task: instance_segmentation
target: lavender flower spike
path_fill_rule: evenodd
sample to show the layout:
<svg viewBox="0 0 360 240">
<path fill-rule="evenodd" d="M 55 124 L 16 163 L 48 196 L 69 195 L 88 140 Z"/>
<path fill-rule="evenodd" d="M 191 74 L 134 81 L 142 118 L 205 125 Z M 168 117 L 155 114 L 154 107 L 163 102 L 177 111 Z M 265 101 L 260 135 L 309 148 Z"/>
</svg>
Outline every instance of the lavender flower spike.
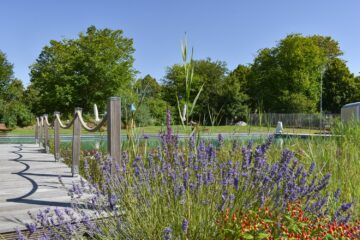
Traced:
<svg viewBox="0 0 360 240">
<path fill-rule="evenodd" d="M 166 227 L 163 231 L 163 239 L 166 240 L 171 240 L 172 238 L 172 229 L 170 227 Z"/>
<path fill-rule="evenodd" d="M 185 217 L 182 223 L 182 230 L 186 235 L 188 228 L 189 222 Z"/>
<path fill-rule="evenodd" d="M 32 223 L 26 223 L 25 225 L 27 229 L 30 233 L 30 234 L 34 234 L 32 233 L 36 232 L 37 229 L 36 224 Z"/>
</svg>

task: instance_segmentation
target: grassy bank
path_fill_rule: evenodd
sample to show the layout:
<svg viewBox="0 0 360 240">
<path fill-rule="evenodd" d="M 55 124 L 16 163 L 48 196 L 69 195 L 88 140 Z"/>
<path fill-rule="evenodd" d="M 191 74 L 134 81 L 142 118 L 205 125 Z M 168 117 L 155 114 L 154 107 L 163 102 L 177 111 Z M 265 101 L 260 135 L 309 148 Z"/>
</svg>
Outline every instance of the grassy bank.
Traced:
<svg viewBox="0 0 360 240">
<path fill-rule="evenodd" d="M 252 126 L 200 126 L 197 130 L 201 133 L 205 134 L 228 133 L 274 133 L 276 129 L 272 127 Z M 22 128 L 17 128 L 9 132 L 5 133 L 0 133 L 2 137 L 3 136 L 30 136 L 34 135 L 35 131 L 35 125 L 30 127 Z M 139 134 L 156 134 L 160 132 L 164 132 L 167 128 L 163 126 L 148 126 L 146 127 L 137 127 L 135 131 Z M 284 128 L 284 133 L 317 133 L 320 131 L 316 129 L 289 128 Z M 181 125 L 173 125 L 172 127 L 175 133 L 190 133 L 192 129 L 188 127 L 184 129 Z M 62 134 L 72 134 L 72 129 L 61 129 L 60 132 Z M 82 129 L 82 134 L 88 134 L 88 132 Z M 52 134 L 53 130 L 50 128 L 48 133 Z M 127 130 L 123 129 L 122 131 L 125 135 L 126 131 Z"/>
</svg>

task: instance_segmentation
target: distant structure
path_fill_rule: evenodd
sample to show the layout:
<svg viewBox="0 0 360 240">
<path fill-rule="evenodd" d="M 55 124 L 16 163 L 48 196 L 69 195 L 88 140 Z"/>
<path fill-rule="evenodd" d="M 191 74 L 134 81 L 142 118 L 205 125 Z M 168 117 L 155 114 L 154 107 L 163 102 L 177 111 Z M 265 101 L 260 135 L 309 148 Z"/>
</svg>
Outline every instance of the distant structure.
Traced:
<svg viewBox="0 0 360 240">
<path fill-rule="evenodd" d="M 358 121 L 360 120 L 360 102 L 354 102 L 356 103 L 351 103 L 344 105 L 341 109 L 341 121 L 344 122 L 350 122 L 351 120 Z"/>
<path fill-rule="evenodd" d="M 277 134 L 282 134 L 283 132 L 283 126 L 282 121 L 278 121 L 277 126 L 275 132 Z"/>
</svg>

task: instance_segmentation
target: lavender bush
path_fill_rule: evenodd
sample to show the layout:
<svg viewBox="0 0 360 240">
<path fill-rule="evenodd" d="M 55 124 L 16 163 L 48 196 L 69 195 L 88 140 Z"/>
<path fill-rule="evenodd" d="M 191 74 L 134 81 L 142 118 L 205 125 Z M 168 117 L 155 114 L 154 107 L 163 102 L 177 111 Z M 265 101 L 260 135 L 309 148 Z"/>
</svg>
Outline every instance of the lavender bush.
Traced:
<svg viewBox="0 0 360 240">
<path fill-rule="evenodd" d="M 73 209 L 57 209 L 41 211 L 37 216 L 33 216 L 36 226 L 42 226 L 46 231 L 42 239 L 50 235 L 52 239 L 82 238 L 84 232 L 88 238 L 105 239 L 217 239 L 217 220 L 224 211 L 246 211 L 266 206 L 274 212 L 279 214 L 286 209 L 289 203 L 301 202 L 306 213 L 320 217 L 329 216 L 340 223 L 344 223 L 349 220 L 351 203 L 343 204 L 335 211 L 331 208 L 330 199 L 334 202 L 339 198 L 339 191 L 332 195 L 326 191 L 330 178 L 330 174 L 320 176 L 315 174 L 315 163 L 306 169 L 289 150 L 284 150 L 279 160 L 273 163 L 269 162 L 266 154 L 273 141 L 273 137 L 269 137 L 265 143 L 254 148 L 251 142 L 246 146 L 239 146 L 235 141 L 230 149 L 224 147 L 224 139 L 219 135 L 217 147 L 201 139 L 197 146 L 194 134 L 187 142 L 180 142 L 178 137 L 172 134 L 171 128 L 168 124 L 168 132 L 161 137 L 161 144 L 155 149 L 151 150 L 147 156 L 137 156 L 130 160 L 127 151 L 123 153 L 121 165 L 115 163 L 109 158 L 103 159 L 98 152 L 95 158 L 101 177 L 94 177 L 89 174 L 89 166 L 95 166 L 86 161 L 84 167 L 86 181 L 75 183 L 69 192 L 73 200 Z M 169 112 L 166 117 L 171 118 Z M 85 226 L 86 231 L 80 229 Z M 27 226 L 33 229 L 34 225 Z"/>
</svg>

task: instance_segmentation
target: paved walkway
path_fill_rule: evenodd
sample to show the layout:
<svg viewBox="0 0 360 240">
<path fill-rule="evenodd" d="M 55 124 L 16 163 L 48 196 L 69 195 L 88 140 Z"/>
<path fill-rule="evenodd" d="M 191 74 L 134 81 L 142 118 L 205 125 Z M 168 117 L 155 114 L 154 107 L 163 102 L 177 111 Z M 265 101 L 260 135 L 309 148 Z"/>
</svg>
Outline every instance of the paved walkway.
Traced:
<svg viewBox="0 0 360 240">
<path fill-rule="evenodd" d="M 35 213 L 40 209 L 44 209 L 48 207 L 70 207 L 70 198 L 67 194 L 67 191 L 59 184 L 58 176 L 62 176 L 62 180 L 68 188 L 73 182 L 79 179 L 71 177 L 71 169 L 63 163 L 55 162 L 53 155 L 42 153 L 42 149 L 36 144 L 0 144 L 0 233 L 12 231 L 17 227 L 24 228 L 24 222 L 31 221 L 27 213 L 29 211 Z"/>
</svg>

